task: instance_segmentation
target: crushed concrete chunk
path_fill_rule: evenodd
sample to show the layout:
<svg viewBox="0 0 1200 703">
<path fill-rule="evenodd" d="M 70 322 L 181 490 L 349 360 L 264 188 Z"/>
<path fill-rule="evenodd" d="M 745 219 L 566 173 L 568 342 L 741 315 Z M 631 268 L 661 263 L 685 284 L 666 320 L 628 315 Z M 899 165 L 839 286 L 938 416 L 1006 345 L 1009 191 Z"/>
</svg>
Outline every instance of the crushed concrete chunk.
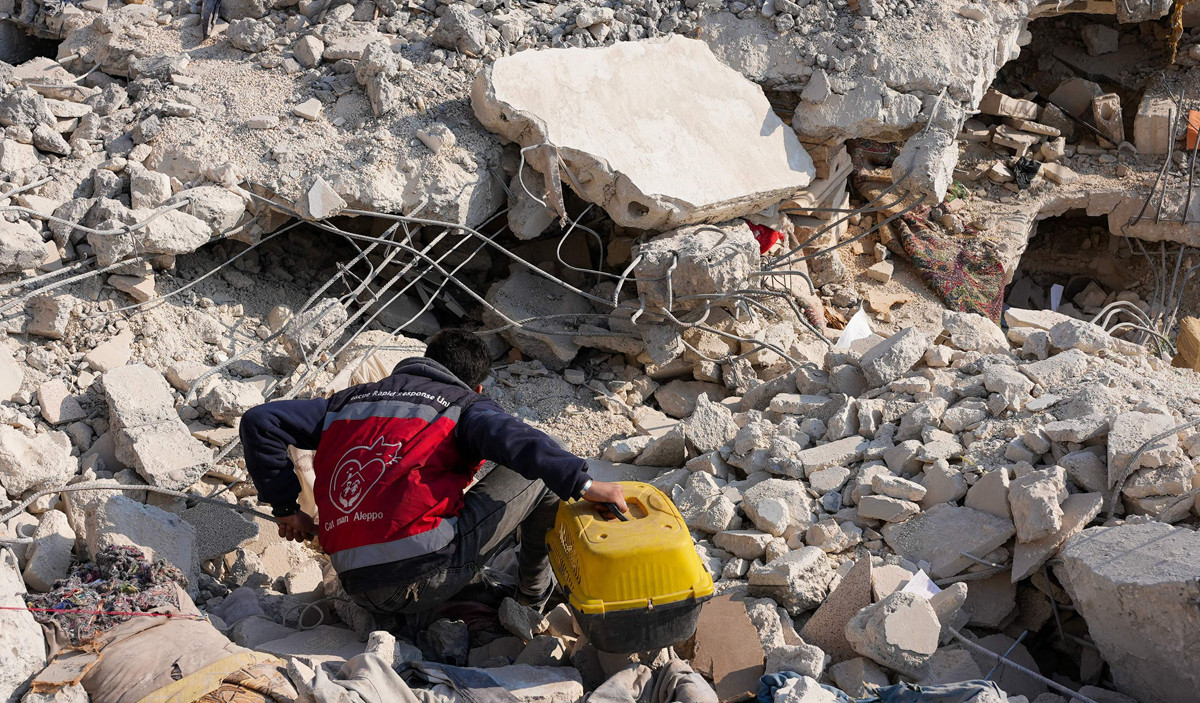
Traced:
<svg viewBox="0 0 1200 703">
<path fill-rule="evenodd" d="M 0 699 L 7 701 L 16 701 L 27 688 L 29 682 L 46 664 L 46 642 L 42 630 L 30 613 L 21 609 L 27 607 L 23 597 L 26 590 L 15 556 L 6 548 L 0 548 L 0 606 L 15 610 L 0 610 Z"/>
<path fill-rule="evenodd" d="M 1016 533 L 1012 521 L 978 510 L 941 503 L 905 522 L 886 525 L 881 530 L 883 537 L 896 553 L 911 560 L 925 560 L 931 564 L 930 576 L 936 580 L 955 575 L 977 562 L 961 555 L 965 552 L 980 558 L 1002 545 Z"/>
<path fill-rule="evenodd" d="M 107 372 L 101 377 L 109 405 L 111 429 L 114 433 L 117 459 L 135 470 L 152 485 L 179 490 L 190 486 L 200 478 L 212 456 L 211 451 L 191 435 L 175 409 L 169 386 L 161 374 L 141 364 L 118 367 Z"/>
<path fill-rule="evenodd" d="M 1143 524 L 1090 528 L 1068 539 L 1060 554 L 1063 564 L 1055 568 L 1076 607 L 1087 622 L 1089 633 L 1110 667 L 1118 690 L 1143 700 L 1182 703 L 1193 700 L 1200 683 L 1200 612 L 1195 605 L 1195 584 L 1200 575 L 1200 538 L 1193 530 L 1152 522 Z"/>
<path fill-rule="evenodd" d="M 928 671 L 927 662 L 937 650 L 941 627 L 935 612 L 927 599 L 915 593 L 896 592 L 877 603 L 863 609 L 846 624 L 845 636 L 856 652 L 886 667 L 910 676 L 922 677 Z"/>
</svg>

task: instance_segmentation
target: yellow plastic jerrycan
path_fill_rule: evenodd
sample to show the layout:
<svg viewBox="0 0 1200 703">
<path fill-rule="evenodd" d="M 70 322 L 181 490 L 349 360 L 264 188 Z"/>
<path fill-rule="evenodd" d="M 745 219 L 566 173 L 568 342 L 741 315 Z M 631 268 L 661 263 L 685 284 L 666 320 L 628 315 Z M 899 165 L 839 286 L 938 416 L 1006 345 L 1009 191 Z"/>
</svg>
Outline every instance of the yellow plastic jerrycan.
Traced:
<svg viewBox="0 0 1200 703">
<path fill-rule="evenodd" d="M 547 535 L 552 569 L 569 596 L 569 605 L 587 638 L 600 650 L 621 653 L 639 652 L 669 646 L 693 636 L 702 602 L 713 596 L 712 576 L 701 561 L 685 522 L 671 499 L 653 485 L 637 482 L 621 482 L 630 512 L 622 516 L 600 504 L 580 500 L 560 503 L 554 530 Z"/>
</svg>

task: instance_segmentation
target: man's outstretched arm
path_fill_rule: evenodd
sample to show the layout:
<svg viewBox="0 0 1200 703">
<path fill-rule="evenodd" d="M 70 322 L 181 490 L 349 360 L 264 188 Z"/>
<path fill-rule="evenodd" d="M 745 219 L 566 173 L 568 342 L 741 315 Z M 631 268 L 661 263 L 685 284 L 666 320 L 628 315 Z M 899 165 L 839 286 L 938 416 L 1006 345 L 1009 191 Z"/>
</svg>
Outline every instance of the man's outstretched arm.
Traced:
<svg viewBox="0 0 1200 703">
<path fill-rule="evenodd" d="M 587 472 L 587 464 L 585 460 L 561 447 L 553 438 L 505 412 L 493 401 L 486 399 L 473 404 L 463 415 L 457 429 L 457 438 L 464 447 L 479 457 L 497 462 L 532 480 L 541 479 L 552 492 L 565 500 L 581 497 L 594 502 L 613 502 L 624 512 L 628 511 L 620 484 L 592 481 Z"/>
<path fill-rule="evenodd" d="M 243 415 L 239 431 L 244 450 L 246 468 L 258 492 L 259 500 L 271 505 L 276 516 L 294 515 L 300 510 L 297 501 L 301 490 L 288 450 L 289 445 L 308 450 L 316 449 L 320 439 L 328 401 L 322 399 L 292 400 L 270 402 L 253 408 Z"/>
</svg>

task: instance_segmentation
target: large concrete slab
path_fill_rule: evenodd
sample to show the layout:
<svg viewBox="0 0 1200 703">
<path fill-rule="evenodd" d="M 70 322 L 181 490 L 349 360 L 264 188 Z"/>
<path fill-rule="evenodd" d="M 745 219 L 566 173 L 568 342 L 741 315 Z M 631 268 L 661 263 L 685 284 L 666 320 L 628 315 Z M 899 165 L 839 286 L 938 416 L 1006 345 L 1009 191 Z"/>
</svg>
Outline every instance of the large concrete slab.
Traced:
<svg viewBox="0 0 1200 703">
<path fill-rule="evenodd" d="M 808 185 L 816 173 L 811 159 L 793 132 L 773 113 L 762 89 L 716 59 L 705 43 L 674 35 L 668 39 L 621 43 L 607 48 L 528 51 L 502 58 L 482 71 L 472 87 L 471 98 L 476 115 L 487 128 L 522 146 L 553 144 L 572 175 L 561 174 L 585 198 L 604 207 L 613 220 L 626 227 L 662 230 L 703 222 L 718 222 L 746 215 L 783 200 Z M 547 149 L 531 149 L 526 157 L 536 170 L 549 175 L 557 166 Z"/>
<path fill-rule="evenodd" d="M 1055 569 L 1076 608 L 1088 624 L 1089 633 L 1110 668 L 1118 690 L 1145 703 L 1182 703 L 1195 701 L 1200 682 L 1200 611 L 1196 604 L 1196 585 L 1200 580 L 1200 538 L 1194 530 L 1153 522 L 1144 524 L 1090 528 L 1068 539 L 1060 554 L 1063 564 Z"/>
</svg>

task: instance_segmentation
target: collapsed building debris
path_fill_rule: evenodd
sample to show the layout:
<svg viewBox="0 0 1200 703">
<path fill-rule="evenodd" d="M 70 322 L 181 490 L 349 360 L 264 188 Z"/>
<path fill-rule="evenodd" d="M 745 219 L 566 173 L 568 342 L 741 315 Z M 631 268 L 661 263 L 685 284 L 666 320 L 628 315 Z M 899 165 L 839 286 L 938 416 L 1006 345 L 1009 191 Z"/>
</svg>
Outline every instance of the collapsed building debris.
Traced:
<svg viewBox="0 0 1200 703">
<path fill-rule="evenodd" d="M 1196 668 L 1190 543 L 1200 514 L 1197 295 L 1195 165 L 1196 32 L 1172 34 L 1165 0 L 982 3 L 949 1 L 575 4 L 250 2 L 50 3 L 0 0 L 0 50 L 30 32 L 58 43 L 37 56 L 0 53 L 0 136 L 0 420 L 0 698 L 108 699 L 51 651 L 23 606 L 110 550 L 132 546 L 176 569 L 203 622 L 206 655 L 241 646 L 284 659 L 290 690 L 312 690 L 344 661 L 366 656 L 387 680 L 416 661 L 472 667 L 521 701 L 572 703 L 625 684 L 619 674 L 664 681 L 690 665 L 723 702 L 755 694 L 762 674 L 796 673 L 770 700 L 833 700 L 827 685 L 861 698 L 906 681 L 926 688 L 990 678 L 975 700 L 1191 701 Z M 454 323 L 481 330 L 498 364 L 485 392 L 594 461 L 593 476 L 652 482 L 674 499 L 717 586 L 693 641 L 630 657 L 606 654 L 587 641 L 564 605 L 540 617 L 509 600 L 392 635 L 347 601 L 325 556 L 225 510 L 254 505 L 236 434 L 241 415 L 264 400 L 321 395 L 364 380 L 424 348 L 414 337 Z"/>
</svg>

